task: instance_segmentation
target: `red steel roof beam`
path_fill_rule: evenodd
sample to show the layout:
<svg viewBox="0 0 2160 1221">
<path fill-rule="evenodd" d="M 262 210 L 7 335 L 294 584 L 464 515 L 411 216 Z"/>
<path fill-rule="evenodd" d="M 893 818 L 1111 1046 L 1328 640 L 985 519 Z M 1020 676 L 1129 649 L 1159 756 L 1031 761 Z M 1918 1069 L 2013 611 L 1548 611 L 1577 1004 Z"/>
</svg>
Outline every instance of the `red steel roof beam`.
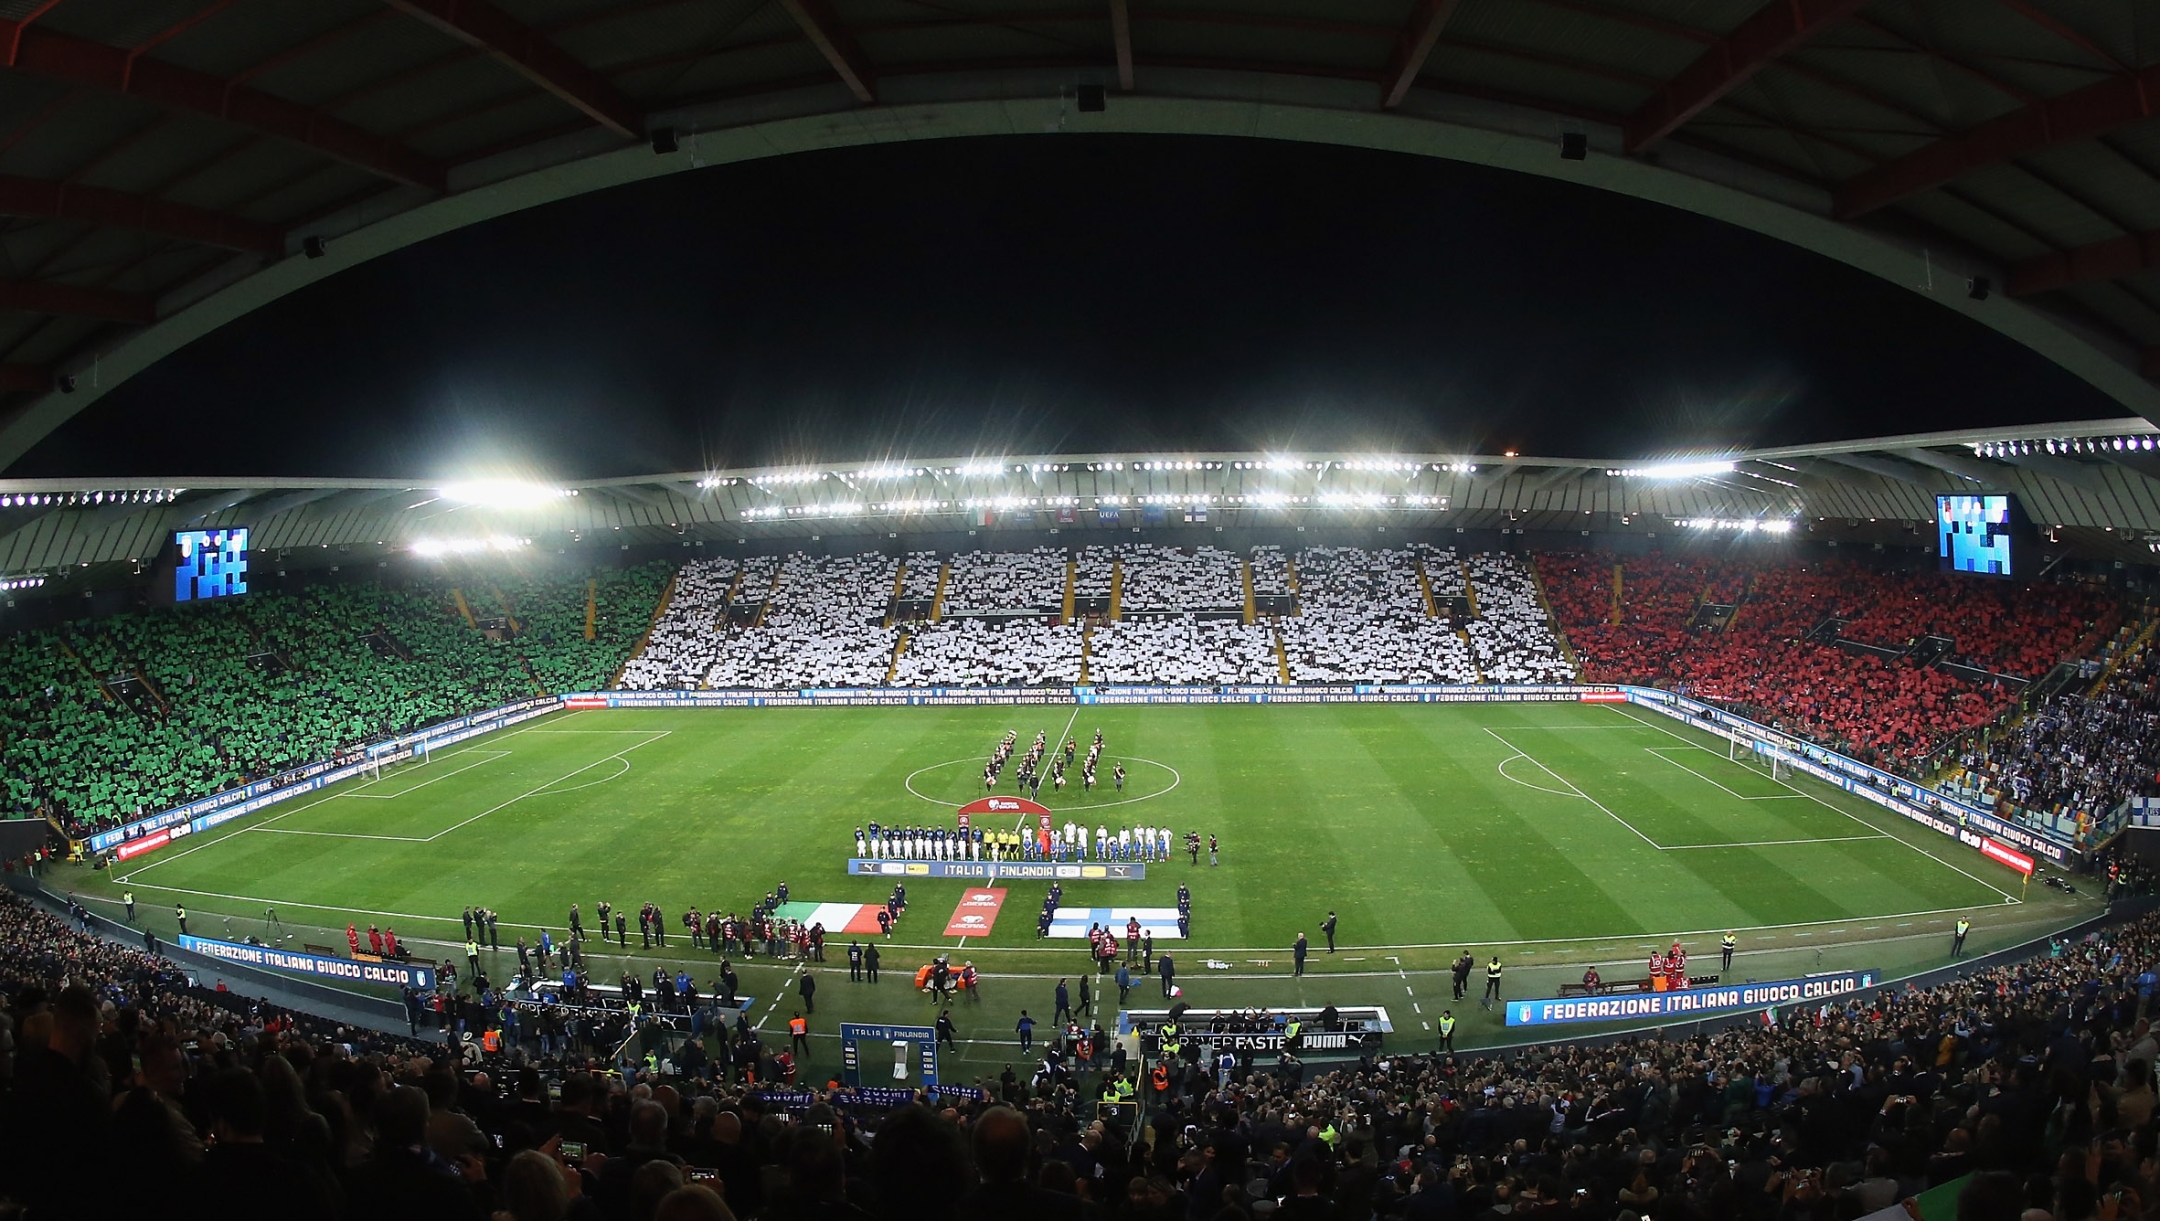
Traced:
<svg viewBox="0 0 2160 1221">
<path fill-rule="evenodd" d="M 167 108 L 199 114 L 274 136 L 331 158 L 393 180 L 439 192 L 446 190 L 445 169 L 437 162 L 390 140 L 301 104 L 209 75 L 131 53 L 126 49 L 0 19 L 0 66 L 30 75 L 131 96 Z"/>
<path fill-rule="evenodd" d="M 50 281 L 0 280 L 0 309 L 57 316 L 72 316 L 146 325 L 156 320 L 155 304 L 150 297 L 116 291 L 74 287 Z"/>
<path fill-rule="evenodd" d="M 1854 218 L 1969 174 L 2037 151 L 2092 138 L 2151 117 L 2160 110 L 2160 65 L 2136 73 L 2112 76 L 2093 85 L 2032 104 L 1987 121 L 1963 133 L 1944 138 L 1847 180 L 1834 191 L 1834 214 L 1841 219 Z"/>
<path fill-rule="evenodd" d="M 1728 34 L 1709 46 L 1689 65 L 1642 104 L 1623 126 L 1626 152 L 1640 152 L 1681 127 L 1777 59 L 1806 44 L 1827 29 L 1843 22 L 1864 6 L 1867 0 L 1771 0 Z"/>
<path fill-rule="evenodd" d="M 2020 261 L 2009 270 L 2005 289 L 2011 296 L 2024 296 L 2093 281 L 2120 278 L 2160 266 L 2160 231 L 2129 234 L 2069 250 L 2054 252 Z"/>
<path fill-rule="evenodd" d="M 135 231 L 276 258 L 285 253 L 285 234 L 279 227 L 150 197 L 79 184 L 67 184 L 0 174 L 0 216 L 46 218 Z"/>
<path fill-rule="evenodd" d="M 644 114 L 607 80 L 536 31 L 483 0 L 385 0 L 391 7 L 487 54 L 593 120 L 627 138 L 642 138 L 645 130 Z"/>
<path fill-rule="evenodd" d="M 859 101 L 869 103 L 876 101 L 876 75 L 847 27 L 841 24 L 826 0 L 780 0 L 783 7 L 792 16 L 811 42 Z"/>
<path fill-rule="evenodd" d="M 1459 0 L 1419 0 L 1395 44 L 1381 75 L 1381 105 L 1385 110 L 1398 107 L 1417 78 L 1458 5 Z"/>
</svg>

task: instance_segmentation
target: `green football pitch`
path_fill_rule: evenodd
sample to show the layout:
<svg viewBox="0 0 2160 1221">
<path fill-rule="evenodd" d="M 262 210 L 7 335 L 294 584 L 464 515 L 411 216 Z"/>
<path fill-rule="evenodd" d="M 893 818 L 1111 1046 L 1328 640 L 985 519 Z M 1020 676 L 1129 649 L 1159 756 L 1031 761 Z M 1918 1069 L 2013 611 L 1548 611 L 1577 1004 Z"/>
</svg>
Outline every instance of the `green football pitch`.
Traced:
<svg viewBox="0 0 2160 1221">
<path fill-rule="evenodd" d="M 1724 743 L 1634 707 L 1551 703 L 626 710 L 562 713 L 436 752 L 428 761 L 303 797 L 104 873 L 66 873 L 60 881 L 110 913 L 123 889 L 136 893 L 143 925 L 169 934 L 174 902 L 186 903 L 196 934 L 263 936 L 273 906 L 291 943 L 342 946 L 346 922 L 387 924 L 429 956 L 463 959 L 462 907 L 478 904 L 501 912 L 504 945 L 543 926 L 561 938 L 570 905 L 659 903 L 671 922 L 666 949 L 587 947 L 594 981 L 679 960 L 708 979 L 714 956 L 690 948 L 677 920 L 685 908 L 742 912 L 783 879 L 798 903 L 877 903 L 891 882 L 846 874 L 855 828 L 867 824 L 946 826 L 981 789 L 982 762 L 1005 731 L 1106 739 L 1102 773 L 1126 765 L 1126 791 L 1042 790 L 1042 802 L 1090 825 L 1161 825 L 1220 838 L 1220 865 L 1179 854 L 1138 882 L 1066 882 L 1068 907 L 1171 907 L 1180 882 L 1193 889 L 1192 940 L 1160 943 L 1177 956 L 1186 999 L 1199 1006 L 1383 1004 L 1411 1047 L 1442 1008 L 1464 1017 L 1459 1045 L 1506 1041 L 1498 1014 L 1451 1001 L 1445 967 L 1463 949 L 1507 962 L 1506 996 L 1549 996 L 1593 962 L 1609 976 L 1640 973 L 1646 951 L 1680 936 L 1703 971 L 1727 929 L 1742 942 L 1733 978 L 1776 979 L 1839 966 L 1911 971 L 1947 960 L 1949 926 L 1963 914 L 1977 924 L 1969 952 L 2020 941 L 2088 914 L 2087 901 L 2020 893 L 2019 878 L 1951 841 L 1811 779 L 1782 780 L 1726 757 Z M 1048 883 L 1012 881 L 993 933 L 964 942 L 941 935 L 966 884 L 915 877 L 878 986 L 850 984 L 843 952 L 829 952 L 817 1019 L 923 1020 L 928 1002 L 906 986 L 914 967 L 945 950 L 985 971 L 981 999 L 956 1015 L 992 1059 L 1021 1007 L 1046 1017 L 1056 979 L 1088 970 L 1080 940 L 1037 940 L 1035 922 Z M 792 979 L 762 959 L 737 965 L 762 1017 L 776 996 L 793 1004 Z M 1292 979 L 1290 945 L 1301 930 L 1314 942 L 1307 976 Z M 1317 926 L 1329 910 L 1339 913 L 1338 952 L 1327 954 Z M 1151 980 L 1132 1003 L 1161 1003 Z"/>
</svg>

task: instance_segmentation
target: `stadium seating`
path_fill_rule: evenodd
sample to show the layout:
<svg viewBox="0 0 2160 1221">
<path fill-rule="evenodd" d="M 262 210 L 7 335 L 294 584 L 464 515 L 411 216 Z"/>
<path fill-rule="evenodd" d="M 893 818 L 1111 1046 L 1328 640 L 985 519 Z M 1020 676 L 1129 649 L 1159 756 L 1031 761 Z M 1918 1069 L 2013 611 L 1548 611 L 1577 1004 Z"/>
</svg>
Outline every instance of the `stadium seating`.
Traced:
<svg viewBox="0 0 2160 1221">
<path fill-rule="evenodd" d="M 718 660 L 723 635 L 721 621 L 741 565 L 733 558 L 692 560 L 678 571 L 666 606 L 652 626 L 643 650 L 626 665 L 618 685 L 625 689 L 643 690 L 696 688 Z"/>
<path fill-rule="evenodd" d="M 1098 684 L 1263 684 L 1281 681 L 1272 630 L 1265 624 L 1246 624 L 1235 618 L 1201 619 L 1189 615 L 1103 623 L 1092 632 L 1088 656 L 1089 681 Z"/>
<path fill-rule="evenodd" d="M 1889 1214 L 1930 1187 L 1950 1185 L 1958 1217 L 2086 1221 L 2150 1188 L 2136 1151 L 2152 1146 L 2154 1038 L 2135 981 L 2160 966 L 2160 917 L 2150 915 L 1925 987 L 1883 988 L 1688 1032 L 1441 1056 L 1400 1028 L 1379 1056 L 1333 1063 L 1261 1055 L 1219 1074 L 1204 1063 L 1165 1070 L 1151 1145 L 1087 1134 L 1108 1060 L 1081 1060 L 1063 1031 L 1048 1031 L 1041 1057 L 1013 1056 L 1024 1072 L 980 1077 L 984 1095 L 849 1111 L 845 1205 L 803 1208 L 804 1194 L 843 1181 L 829 1098 L 808 1098 L 801 1123 L 781 1123 L 757 1087 L 794 1083 L 777 1037 L 707 1019 L 669 1072 L 600 1072 L 621 1027 L 584 1031 L 582 1011 L 463 1000 L 460 1019 L 501 1043 L 461 1074 L 448 1049 L 366 1031 L 193 984 L 173 961 L 92 937 L 11 895 L 0 895 L 0 985 L 19 1003 L 11 1088 L 0 1100 L 6 1189 L 30 1216 L 433 1216 L 747 1218 L 817 1215 L 905 1221 L 926 1217 L 1105 1216 L 1147 1221 L 1373 1217 L 1439 1221 L 1494 1213 L 1481 1200 L 1513 1202 L 1512 1212 L 1602 1218 L 1654 1216 L 1822 1221 Z M 127 1173 L 58 1173 L 82 1148 L 126 1150 Z M 536 1150 L 552 1133 L 575 1137 L 592 1157 L 581 1166 Z M 679 1164 L 717 1167 L 728 1203 L 684 1182 Z M 1235 1018 L 1239 1029 L 1280 1029 L 1280 1015 L 1258 1008 Z M 1209 1027 L 1188 1020 L 1187 1040 L 1205 1047 Z M 1015 1180 L 974 1189 L 977 1172 Z M 244 1210 L 274 1185 L 275 1205 Z M 1000 1041 L 978 1018 L 973 1041 Z"/>
<path fill-rule="evenodd" d="M 1998 681 L 1969 682 L 1940 668 L 1917 669 L 1896 657 L 1923 635 L 1940 635 L 1954 642 L 1942 659 L 2013 677 L 2038 678 L 2077 650 L 2115 612 L 2105 596 L 2080 586 L 2008 582 L 1944 574 L 1883 571 L 1840 559 L 1814 564 L 1691 559 L 1654 554 L 1620 560 L 1608 554 L 1540 554 L 1539 573 L 1589 679 L 1661 684 L 1720 702 L 1900 770 L 1999 720 L 2012 703 L 2012 692 Z M 1727 625 L 1690 626 L 1696 610 L 1706 602 L 1738 606 Z M 1621 565 L 1620 622 L 1614 623 L 1614 564 Z M 1832 647 L 1835 639 L 1874 649 Z"/>
<path fill-rule="evenodd" d="M 972 617 L 910 625 L 892 677 L 895 686 L 1069 686 L 1080 682 L 1084 629 L 1078 624 L 1058 624 L 1052 619 L 1032 618 L 997 621 Z"/>
<path fill-rule="evenodd" d="M 1189 554 L 1177 549 L 1147 543 L 1127 545 L 1119 550 L 1122 568 L 1121 617 L 1172 614 L 1242 614 L 1244 606 L 1243 563 L 1235 554 L 1207 546 L 1197 547 Z"/>
<path fill-rule="evenodd" d="M 0 642 L 0 732 L 5 734 L 6 799 L 11 813 L 46 811 L 78 831 L 108 825 L 333 755 L 367 741 L 534 694 L 536 677 L 551 690 L 591 689 L 607 684 L 645 629 L 667 566 L 646 565 L 511 583 L 503 593 L 519 611 L 524 632 L 492 642 L 457 615 L 446 584 L 404 591 L 361 582 L 289 593 L 262 590 L 239 600 L 116 615 L 18 635 Z M 595 640 L 583 638 L 587 581 L 597 582 Z"/>
<path fill-rule="evenodd" d="M 1421 557 L 1460 576 L 1454 552 L 1316 547 L 1297 553 L 1298 613 L 1278 621 L 1290 679 L 1295 683 L 1375 681 L 1388 682 L 1476 682 L 1478 677 L 1468 641 L 1457 632 L 1450 618 L 1429 614 L 1419 568 Z"/>
<path fill-rule="evenodd" d="M 2160 654 L 2148 636 L 2122 657 L 2093 692 L 2073 690 L 2054 696 L 2002 734 L 1965 753 L 1961 760 L 1970 772 L 1984 779 L 1987 789 L 2026 809 L 2093 819 L 2111 813 L 2129 798 L 2160 794 Z"/>
<path fill-rule="evenodd" d="M 1055 614 L 1061 611 L 1066 583 L 1067 556 L 1062 548 L 1039 547 L 1025 552 L 1001 552 L 971 551 L 952 556 L 942 608 L 943 616 L 993 615 L 1018 613 Z"/>
<path fill-rule="evenodd" d="M 884 624 L 897 577 L 898 561 L 875 552 L 861 555 L 817 558 L 796 553 L 780 564 L 757 625 L 731 632 L 720 646 L 718 659 L 706 676 L 707 684 L 718 687 L 868 686 L 882 682 L 891 668 L 898 629 Z"/>
<path fill-rule="evenodd" d="M 1546 683 L 1574 681 L 1574 667 L 1562 652 L 1544 607 L 1539 602 L 1531 573 L 1517 557 L 1504 553 L 1483 552 L 1470 554 L 1464 565 L 1478 603 L 1477 616 L 1466 626 L 1480 673 L 1486 681 L 1512 683 Z"/>
</svg>

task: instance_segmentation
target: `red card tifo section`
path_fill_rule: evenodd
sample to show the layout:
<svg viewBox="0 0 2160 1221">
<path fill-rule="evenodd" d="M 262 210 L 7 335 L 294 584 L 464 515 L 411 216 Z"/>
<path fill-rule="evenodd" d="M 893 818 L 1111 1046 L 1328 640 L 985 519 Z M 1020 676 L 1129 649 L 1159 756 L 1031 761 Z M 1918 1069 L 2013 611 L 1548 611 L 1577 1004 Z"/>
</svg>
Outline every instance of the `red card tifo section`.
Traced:
<svg viewBox="0 0 2160 1221">
<path fill-rule="evenodd" d="M 1007 893 L 1004 888 L 969 888 L 964 892 L 945 930 L 945 936 L 985 936 L 990 934 Z"/>
</svg>

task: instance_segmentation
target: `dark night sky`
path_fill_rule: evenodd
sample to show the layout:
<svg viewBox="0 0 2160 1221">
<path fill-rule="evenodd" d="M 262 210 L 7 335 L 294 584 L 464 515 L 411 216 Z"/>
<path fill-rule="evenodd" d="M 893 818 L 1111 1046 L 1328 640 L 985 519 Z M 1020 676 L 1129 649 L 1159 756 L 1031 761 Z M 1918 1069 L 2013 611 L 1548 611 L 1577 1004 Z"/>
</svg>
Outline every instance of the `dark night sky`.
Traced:
<svg viewBox="0 0 2160 1221">
<path fill-rule="evenodd" d="M 277 302 L 184 349 L 97 403 L 10 470 L 9 474 L 448 476 L 480 466 L 572 478 L 812 460 L 1174 448 L 1395 448 L 1633 457 L 1728 444 L 1779 444 L 1920 430 L 2118 416 L 2120 407 L 2037 355 L 1912 293 L 1801 250 L 1679 211 L 1542 179 L 1410 156 L 1251 140 L 1128 136 L 1027 136 L 868 147 L 703 169 L 514 215 L 383 257 Z"/>
</svg>

